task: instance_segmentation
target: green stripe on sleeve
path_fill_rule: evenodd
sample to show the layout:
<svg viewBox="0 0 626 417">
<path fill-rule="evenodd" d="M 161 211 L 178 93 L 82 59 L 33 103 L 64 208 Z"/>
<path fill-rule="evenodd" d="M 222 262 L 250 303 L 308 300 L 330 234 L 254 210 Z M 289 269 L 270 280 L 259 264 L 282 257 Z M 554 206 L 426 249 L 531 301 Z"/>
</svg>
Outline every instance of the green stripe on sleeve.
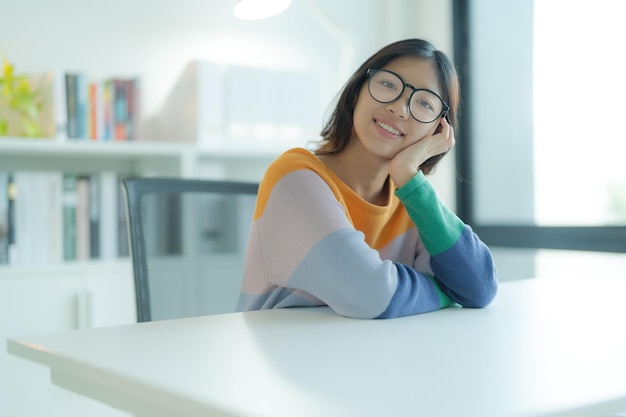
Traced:
<svg viewBox="0 0 626 417">
<path fill-rule="evenodd" d="M 441 308 L 445 308 L 457 304 L 454 302 L 442 291 L 437 283 L 432 277 L 428 276 L 428 277 L 433 284 L 436 290 L 439 297 L 440 307 Z"/>
<path fill-rule="evenodd" d="M 420 171 L 402 187 L 396 190 L 396 195 L 406 208 L 409 215 L 417 227 L 425 247 L 431 255 L 436 255 L 445 251 L 452 247 L 460 236 L 465 226 L 461 219 L 444 205 L 439 199 L 435 191 L 422 172 Z"/>
</svg>

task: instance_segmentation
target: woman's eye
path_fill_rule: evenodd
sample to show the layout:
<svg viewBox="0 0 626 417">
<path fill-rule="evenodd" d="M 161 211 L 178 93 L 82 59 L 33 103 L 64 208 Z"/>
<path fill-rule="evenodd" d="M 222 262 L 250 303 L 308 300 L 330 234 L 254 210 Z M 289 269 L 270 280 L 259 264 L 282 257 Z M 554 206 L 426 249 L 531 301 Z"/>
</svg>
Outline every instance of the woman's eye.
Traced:
<svg viewBox="0 0 626 417">
<path fill-rule="evenodd" d="M 381 83 L 383 87 L 390 89 L 391 89 L 395 90 L 396 88 L 395 84 L 393 82 L 387 81 L 382 81 Z"/>
<path fill-rule="evenodd" d="M 433 109 L 433 106 L 429 102 L 422 100 L 417 103 L 422 107 L 426 109 L 431 110 Z"/>
</svg>

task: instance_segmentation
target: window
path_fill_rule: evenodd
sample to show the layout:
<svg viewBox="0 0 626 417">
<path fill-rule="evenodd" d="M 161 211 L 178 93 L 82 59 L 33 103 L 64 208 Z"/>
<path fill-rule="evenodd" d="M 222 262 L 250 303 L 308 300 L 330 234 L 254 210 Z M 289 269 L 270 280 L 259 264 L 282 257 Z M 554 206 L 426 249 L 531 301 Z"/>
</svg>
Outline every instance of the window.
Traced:
<svg viewBox="0 0 626 417">
<path fill-rule="evenodd" d="M 464 105 L 457 134 L 457 164 L 460 181 L 457 196 L 458 212 L 492 248 L 505 248 L 503 257 L 523 254 L 523 264 L 533 261 L 532 269 L 523 272 L 529 276 L 544 268 L 535 264 L 545 258 L 545 252 L 536 249 L 577 250 L 614 253 L 624 263 L 626 248 L 626 165 L 621 161 L 626 153 L 626 138 L 620 120 L 626 111 L 626 78 L 621 73 L 621 40 L 625 38 L 626 28 L 622 21 L 626 11 L 626 3 L 619 0 L 596 0 L 592 2 L 556 0 L 502 2 L 498 0 L 454 0 L 455 60 L 461 76 Z"/>
<path fill-rule="evenodd" d="M 626 225 L 626 137 L 621 120 L 626 109 L 626 79 L 623 66 L 623 41 L 626 37 L 626 2 L 619 0 L 570 1 L 564 0 L 551 0 L 534 2 L 533 83 L 535 219 L 537 225 Z"/>
</svg>

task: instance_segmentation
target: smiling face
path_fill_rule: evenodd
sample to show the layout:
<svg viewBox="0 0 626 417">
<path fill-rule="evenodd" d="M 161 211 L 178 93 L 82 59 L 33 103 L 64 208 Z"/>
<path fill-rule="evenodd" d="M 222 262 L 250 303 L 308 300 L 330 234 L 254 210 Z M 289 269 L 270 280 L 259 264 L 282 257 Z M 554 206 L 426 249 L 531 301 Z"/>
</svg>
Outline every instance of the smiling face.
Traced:
<svg viewBox="0 0 626 417">
<path fill-rule="evenodd" d="M 420 123 L 410 115 L 408 101 L 412 91 L 406 87 L 400 98 L 390 103 L 380 103 L 373 99 L 368 90 L 368 85 L 366 81 L 361 88 L 354 112 L 354 127 L 350 145 L 359 144 L 374 154 L 385 159 L 390 159 L 403 149 L 425 137 L 434 133 L 439 125 L 440 118 L 431 123 Z M 419 89 L 424 88 L 441 95 L 437 74 L 433 64 L 429 61 L 421 58 L 411 57 L 401 57 L 390 62 L 382 68 L 396 73 L 407 83 Z"/>
</svg>

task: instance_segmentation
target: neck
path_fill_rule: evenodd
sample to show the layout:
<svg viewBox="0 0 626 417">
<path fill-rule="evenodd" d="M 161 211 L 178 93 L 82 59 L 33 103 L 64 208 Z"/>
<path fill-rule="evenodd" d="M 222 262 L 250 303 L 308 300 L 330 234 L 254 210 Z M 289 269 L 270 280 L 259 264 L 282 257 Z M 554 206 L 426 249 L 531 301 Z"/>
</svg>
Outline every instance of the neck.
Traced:
<svg viewBox="0 0 626 417">
<path fill-rule="evenodd" d="M 389 187 L 387 163 L 376 160 L 369 155 L 359 152 L 355 149 L 347 149 L 339 154 L 319 156 L 321 161 L 363 199 L 373 204 L 380 205 L 386 205 L 388 202 L 388 191 Z"/>
</svg>

